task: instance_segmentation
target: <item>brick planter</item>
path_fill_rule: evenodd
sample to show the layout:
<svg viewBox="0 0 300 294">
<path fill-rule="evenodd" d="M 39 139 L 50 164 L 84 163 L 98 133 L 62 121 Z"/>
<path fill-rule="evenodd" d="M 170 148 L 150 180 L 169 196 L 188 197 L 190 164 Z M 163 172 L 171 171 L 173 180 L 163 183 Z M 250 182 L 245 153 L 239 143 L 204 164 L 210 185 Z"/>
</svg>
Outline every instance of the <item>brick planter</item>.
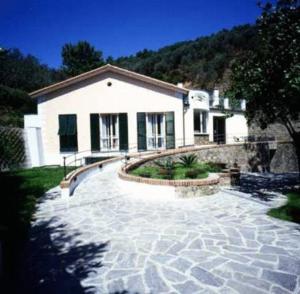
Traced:
<svg viewBox="0 0 300 294">
<path fill-rule="evenodd" d="M 219 184 L 220 180 L 220 176 L 217 174 L 209 174 L 208 178 L 202 179 L 194 179 L 172 180 L 148 178 L 136 176 L 129 174 L 128 172 L 133 169 L 148 161 L 161 157 L 161 155 L 153 155 L 128 165 L 119 170 L 118 174 L 121 179 L 129 181 L 154 185 L 161 185 L 168 186 L 181 187 L 200 186 L 215 185 Z"/>
</svg>

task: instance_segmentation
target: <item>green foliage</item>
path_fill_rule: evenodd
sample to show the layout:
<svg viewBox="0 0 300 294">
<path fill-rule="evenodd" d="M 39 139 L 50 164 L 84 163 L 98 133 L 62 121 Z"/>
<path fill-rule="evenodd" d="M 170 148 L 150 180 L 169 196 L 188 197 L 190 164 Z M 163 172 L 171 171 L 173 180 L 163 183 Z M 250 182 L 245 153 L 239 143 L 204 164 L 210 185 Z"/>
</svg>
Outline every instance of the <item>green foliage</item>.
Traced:
<svg viewBox="0 0 300 294">
<path fill-rule="evenodd" d="M 63 177 L 63 168 L 59 167 L 54 168 L 35 168 L 23 170 L 19 170 L 10 172 L 0 172 L 0 185 L 3 190 L 9 192 L 8 194 L 4 192 L 1 198 L 0 213 L 0 226 L 8 227 L 12 234 L 17 236 L 20 232 L 22 236 L 26 231 L 32 219 L 35 208 L 36 201 L 49 189 L 59 184 Z"/>
<path fill-rule="evenodd" d="M 36 209 L 36 204 L 40 197 L 42 197 L 46 191 L 53 187 L 57 186 L 63 177 L 63 168 L 59 167 L 54 168 L 37 168 L 7 172 L 0 172 L 0 186 L 2 190 L 0 200 L 0 227 L 1 241 L 4 246 L 5 259 L 4 260 L 4 269 L 6 274 L 15 274 L 15 268 L 9 266 L 18 264 L 20 249 L 24 247 L 24 242 L 27 238 L 27 234 Z"/>
<path fill-rule="evenodd" d="M 102 52 L 95 49 L 92 45 L 85 41 L 80 41 L 76 44 L 65 44 L 62 49 L 63 67 L 64 72 L 69 76 L 75 76 L 80 74 L 91 70 L 101 66 L 105 63 L 102 56 Z"/>
<path fill-rule="evenodd" d="M 187 178 L 196 179 L 199 173 L 198 169 L 189 169 L 191 170 L 187 170 L 185 174 L 186 179 Z"/>
<path fill-rule="evenodd" d="M 110 55 L 105 62 L 112 64 L 172 83 L 185 82 L 193 86 L 210 90 L 217 86 L 227 88 L 230 64 L 243 52 L 255 47 L 254 37 L 256 32 L 255 27 L 246 25 L 237 27 L 230 30 L 223 30 L 208 37 L 202 37 L 192 41 L 180 42 L 173 45 L 164 47 L 156 51 L 144 49 L 132 56 L 113 59 Z M 0 49 L 0 86 L 4 86 L 27 93 L 70 77 L 97 68 L 105 63 L 101 52 L 85 41 L 81 41 L 75 44 L 65 44 L 62 49 L 63 67 L 57 70 L 42 64 L 33 55 L 24 55 L 17 49 Z M 28 99 L 21 105 L 9 105 L 4 109 L 0 109 L 1 124 L 18 126 L 22 126 L 23 114 L 28 112 L 24 108 L 32 110 L 32 101 Z M 5 103 L 1 103 L 2 98 L 0 92 L 0 107 Z"/>
<path fill-rule="evenodd" d="M 22 115 L 28 113 L 34 113 L 36 110 L 36 103 L 29 97 L 27 93 L 21 90 L 15 89 L 5 86 L 0 85 L 0 125 L 4 126 L 8 126 L 23 127 L 23 122 Z"/>
<path fill-rule="evenodd" d="M 159 167 L 163 169 L 171 170 L 175 169 L 176 165 L 176 162 L 169 158 L 165 159 L 167 160 L 161 161 L 155 161 L 154 163 Z"/>
<path fill-rule="evenodd" d="M 163 176 L 163 178 L 168 179 L 172 179 L 174 174 L 174 171 L 176 167 L 176 162 L 168 158 L 167 160 L 163 161 L 157 161 L 153 162 L 159 167 L 160 167 L 159 174 Z"/>
<path fill-rule="evenodd" d="M 129 172 L 137 177 L 138 176 L 150 178 L 165 179 L 172 179 L 176 180 L 194 178 L 198 178 L 198 179 L 207 177 L 212 168 L 208 164 L 202 163 L 195 163 L 193 167 L 185 167 L 180 164 L 177 164 L 173 161 L 170 160 L 161 162 L 157 161 L 155 162 L 156 166 L 147 166 L 139 167 Z"/>
<path fill-rule="evenodd" d="M 299 52 L 300 44 L 300 2 L 295 0 L 279 0 L 275 6 L 268 3 L 264 6 L 262 15 L 257 22 L 258 33 L 257 40 L 257 45 L 254 50 L 250 51 L 242 57 L 233 65 L 232 69 L 231 86 L 228 92 L 232 99 L 238 99 L 243 98 L 247 100 L 247 109 L 246 113 L 248 122 L 256 122 L 260 127 L 264 129 L 271 123 L 278 122 L 284 125 L 292 138 L 295 146 L 298 160 L 298 165 L 300 170 L 300 132 L 293 123 L 299 119 L 300 107 L 300 56 Z"/>
<path fill-rule="evenodd" d="M 17 49 L 2 49 L 0 52 L 0 84 L 8 87 L 21 90 L 26 92 L 30 92 L 32 91 L 48 85 L 58 80 L 58 74 L 56 70 L 51 69 L 46 65 L 40 64 L 37 58 L 31 55 L 24 55 Z M 59 78 L 64 78 L 63 76 Z"/>
<path fill-rule="evenodd" d="M 45 86 L 57 81 L 64 79 L 65 77 L 60 71 L 52 69 L 45 65 L 39 63 L 39 61 L 34 57 L 30 55 L 24 55 L 17 49 L 2 49 L 0 52 L 0 125 L 23 127 L 23 115 L 27 113 L 32 113 L 36 111 L 36 103 L 29 97 L 27 93 Z"/>
<path fill-rule="evenodd" d="M 243 98 L 247 100 L 247 117 L 249 122 L 255 121 L 259 123 L 262 128 L 266 128 L 268 124 L 279 121 L 286 125 L 290 119 L 292 120 L 297 119 L 300 111 L 300 79 L 299 75 L 300 69 L 300 56 L 299 52 L 300 44 L 300 6 L 295 3 L 298 1 L 279 1 L 275 7 L 269 4 L 265 6 L 261 17 L 257 23 L 258 32 L 257 41 L 257 46 L 239 59 L 232 67 L 232 78 L 230 90 L 227 92 L 231 97 L 236 99 Z"/>
<path fill-rule="evenodd" d="M 222 163 L 208 162 L 204 164 L 206 167 L 206 169 L 210 172 L 222 172 L 222 170 L 226 168 L 226 164 Z"/>
<path fill-rule="evenodd" d="M 2 169 L 13 168 L 18 167 L 24 163 L 25 159 L 25 149 L 23 137 L 23 133 L 21 129 L 13 128 L 6 128 L 0 127 L 0 170 Z"/>
<path fill-rule="evenodd" d="M 180 156 L 179 160 L 179 164 L 183 166 L 184 167 L 188 168 L 193 166 L 197 163 L 198 159 L 196 154 L 192 154 L 188 155 L 184 155 Z"/>
<path fill-rule="evenodd" d="M 287 194 L 288 200 L 287 204 L 278 208 L 274 208 L 269 211 L 267 215 L 284 220 L 300 223 L 300 191 L 294 191 L 296 192 L 289 193 Z"/>
<path fill-rule="evenodd" d="M 228 83 L 228 72 L 231 64 L 242 52 L 255 48 L 255 37 L 256 31 L 255 27 L 248 25 L 235 27 L 231 30 L 223 30 L 208 37 L 202 37 L 192 41 L 179 42 L 173 45 L 164 47 L 156 51 L 147 50 L 145 49 L 139 52 L 134 56 L 124 57 L 120 57 L 114 61 L 116 65 L 169 82 L 176 83 L 181 81 L 190 83 L 194 86 L 206 89 L 213 89 L 216 85 L 225 87 Z"/>
<path fill-rule="evenodd" d="M 131 171 L 130 170 L 130 174 L 137 176 L 149 178 L 163 178 L 162 174 L 161 176 L 160 173 L 160 169 L 156 167 L 146 166 L 142 167 L 139 167 Z"/>
</svg>

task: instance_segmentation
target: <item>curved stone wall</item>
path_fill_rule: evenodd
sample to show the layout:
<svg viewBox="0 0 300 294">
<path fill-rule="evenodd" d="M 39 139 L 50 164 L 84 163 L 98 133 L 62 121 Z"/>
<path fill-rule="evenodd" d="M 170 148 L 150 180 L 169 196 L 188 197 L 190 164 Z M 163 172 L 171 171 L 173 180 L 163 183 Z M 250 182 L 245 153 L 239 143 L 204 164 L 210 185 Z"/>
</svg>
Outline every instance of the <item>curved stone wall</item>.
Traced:
<svg viewBox="0 0 300 294">
<path fill-rule="evenodd" d="M 291 172 L 298 172 L 297 159 L 293 145 L 289 142 L 283 142 L 271 143 L 267 142 L 255 143 L 243 143 L 235 144 L 202 146 L 194 149 L 185 151 L 185 154 L 196 154 L 199 160 L 205 162 L 219 162 L 228 164 L 228 168 L 232 167 L 235 163 L 241 167 L 241 171 L 246 172 L 259 172 L 268 171 L 276 173 Z M 156 160 L 163 160 L 170 158 L 177 161 L 182 154 L 182 152 L 178 153 L 174 153 L 169 155 L 162 156 Z M 142 164 L 143 166 L 153 165 L 153 162 L 149 161 Z"/>
</svg>

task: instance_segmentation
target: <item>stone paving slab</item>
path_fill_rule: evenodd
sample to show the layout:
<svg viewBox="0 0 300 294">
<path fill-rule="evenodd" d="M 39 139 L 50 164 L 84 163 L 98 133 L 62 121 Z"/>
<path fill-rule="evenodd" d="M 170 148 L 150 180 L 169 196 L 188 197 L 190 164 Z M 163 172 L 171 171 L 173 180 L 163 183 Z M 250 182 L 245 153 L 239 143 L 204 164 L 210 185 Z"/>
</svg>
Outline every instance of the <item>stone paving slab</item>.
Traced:
<svg viewBox="0 0 300 294">
<path fill-rule="evenodd" d="M 297 225 L 271 218 L 265 214 L 270 207 L 256 201 L 251 201 L 251 195 L 244 197 L 223 191 L 206 197 L 183 199 L 177 198 L 174 187 L 155 187 L 142 184 L 124 182 L 116 176 L 121 163 L 114 163 L 104 168 L 102 172 L 86 180 L 77 189 L 71 199 L 65 200 L 58 197 L 59 189 L 52 189 L 39 204 L 32 230 L 32 239 L 28 249 L 30 253 L 26 262 L 27 282 L 34 286 L 34 293 L 123 293 L 179 293 L 300 293 L 300 231 Z"/>
</svg>

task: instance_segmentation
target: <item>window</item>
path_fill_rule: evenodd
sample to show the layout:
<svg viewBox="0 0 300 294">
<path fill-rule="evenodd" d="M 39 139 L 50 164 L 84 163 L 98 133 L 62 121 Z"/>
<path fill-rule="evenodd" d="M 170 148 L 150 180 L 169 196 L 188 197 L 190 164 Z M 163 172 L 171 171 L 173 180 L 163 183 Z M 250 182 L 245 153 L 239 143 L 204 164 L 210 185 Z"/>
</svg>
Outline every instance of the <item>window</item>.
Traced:
<svg viewBox="0 0 300 294">
<path fill-rule="evenodd" d="M 203 111 L 195 109 L 194 112 L 194 131 L 195 133 L 206 134 L 207 132 L 207 121 L 208 115 L 207 111 Z"/>
<path fill-rule="evenodd" d="M 147 114 L 147 149 L 151 149 L 164 148 L 165 146 L 165 121 L 164 114 L 158 113 L 151 113 Z"/>
<path fill-rule="evenodd" d="M 100 130 L 101 138 L 101 150 L 119 150 L 119 122 L 118 115 L 116 114 L 105 114 L 100 116 L 100 126 L 101 132 Z"/>
<path fill-rule="evenodd" d="M 75 114 L 70 114 L 66 115 L 59 115 L 59 129 L 58 133 L 60 137 L 60 151 L 63 152 L 73 152 L 78 150 L 77 141 L 77 119 Z"/>
</svg>

